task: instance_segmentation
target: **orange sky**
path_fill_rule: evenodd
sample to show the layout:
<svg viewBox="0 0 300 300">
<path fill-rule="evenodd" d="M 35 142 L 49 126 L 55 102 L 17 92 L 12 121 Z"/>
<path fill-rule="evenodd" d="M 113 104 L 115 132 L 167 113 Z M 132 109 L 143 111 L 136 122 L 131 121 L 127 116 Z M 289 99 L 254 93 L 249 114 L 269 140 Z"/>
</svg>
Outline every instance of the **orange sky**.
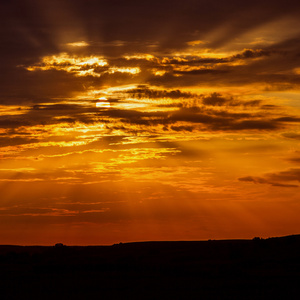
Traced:
<svg viewBox="0 0 300 300">
<path fill-rule="evenodd" d="M 192 1 L 142 1 L 57 1 L 24 0 L 1 4 L 1 47 L 0 140 L 0 244 L 38 244 L 49 245 L 59 242 L 67 244 L 111 244 L 120 242 L 154 240 L 186 240 L 267 237 L 299 233 L 300 223 L 300 126 L 300 4 L 293 1 L 254 1 L 242 4 L 238 1 Z"/>
</svg>

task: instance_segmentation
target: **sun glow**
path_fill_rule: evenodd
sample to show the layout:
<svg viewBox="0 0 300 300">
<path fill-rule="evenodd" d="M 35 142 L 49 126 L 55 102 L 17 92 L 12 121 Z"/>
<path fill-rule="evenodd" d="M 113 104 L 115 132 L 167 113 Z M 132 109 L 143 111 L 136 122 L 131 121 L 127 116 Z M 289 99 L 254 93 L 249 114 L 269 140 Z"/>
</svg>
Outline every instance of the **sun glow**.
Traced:
<svg viewBox="0 0 300 300">
<path fill-rule="evenodd" d="M 108 102 L 106 97 L 100 97 L 99 100 L 101 101 L 96 102 L 96 107 L 99 108 L 110 108 L 110 102 Z"/>
<path fill-rule="evenodd" d="M 79 41 L 81 42 L 74 42 L 65 44 L 68 46 L 75 47 L 85 47 L 90 45 L 88 43 L 84 41 Z"/>
<path fill-rule="evenodd" d="M 129 73 L 134 75 L 140 73 L 141 71 L 139 67 L 134 67 L 130 68 L 128 67 L 126 68 L 112 67 L 110 68 L 109 68 L 108 72 L 113 74 L 113 73 L 117 72 L 124 73 Z"/>
</svg>

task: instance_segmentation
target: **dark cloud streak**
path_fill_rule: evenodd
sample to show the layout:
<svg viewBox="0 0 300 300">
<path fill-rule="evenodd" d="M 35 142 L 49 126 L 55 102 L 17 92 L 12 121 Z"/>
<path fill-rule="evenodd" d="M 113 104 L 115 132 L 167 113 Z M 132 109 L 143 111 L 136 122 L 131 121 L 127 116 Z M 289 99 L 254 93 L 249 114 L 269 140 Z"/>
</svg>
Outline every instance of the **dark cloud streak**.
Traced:
<svg viewBox="0 0 300 300">
<path fill-rule="evenodd" d="M 293 168 L 288 170 L 275 173 L 269 173 L 264 175 L 264 177 L 256 177 L 248 176 L 239 178 L 239 181 L 246 182 L 251 182 L 261 184 L 269 184 L 273 186 L 282 187 L 299 187 L 299 185 L 291 184 L 286 183 L 286 182 L 297 181 L 300 183 L 300 169 L 296 168 Z"/>
</svg>

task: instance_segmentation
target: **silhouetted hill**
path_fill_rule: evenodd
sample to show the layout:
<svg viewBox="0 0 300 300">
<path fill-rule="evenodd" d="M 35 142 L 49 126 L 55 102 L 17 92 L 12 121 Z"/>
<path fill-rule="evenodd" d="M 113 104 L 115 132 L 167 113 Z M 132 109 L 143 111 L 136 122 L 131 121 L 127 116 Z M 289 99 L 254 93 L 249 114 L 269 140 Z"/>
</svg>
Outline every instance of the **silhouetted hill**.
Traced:
<svg viewBox="0 0 300 300">
<path fill-rule="evenodd" d="M 60 244 L 53 246 L 14 246 L 6 245 L 0 246 L 0 284 L 2 299 L 91 299 L 95 297 L 106 299 L 285 299 L 299 299 L 300 267 L 300 234 L 278 238 L 243 240 L 221 240 L 169 242 L 145 242 L 117 244 L 110 246 L 64 246 Z"/>
</svg>

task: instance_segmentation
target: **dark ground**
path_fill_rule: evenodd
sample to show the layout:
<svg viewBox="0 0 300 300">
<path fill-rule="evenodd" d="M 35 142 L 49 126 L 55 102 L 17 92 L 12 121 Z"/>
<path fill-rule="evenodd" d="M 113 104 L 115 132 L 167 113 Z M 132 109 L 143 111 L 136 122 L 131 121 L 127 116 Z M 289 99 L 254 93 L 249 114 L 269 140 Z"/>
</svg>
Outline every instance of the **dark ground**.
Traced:
<svg viewBox="0 0 300 300">
<path fill-rule="evenodd" d="M 300 234 L 278 238 L 243 240 L 207 241 L 183 242 L 152 242 L 119 244 L 111 246 L 64 246 L 58 245 L 54 247 L 32 246 L 0 246 L 0 299 L 7 299 L 300 299 Z"/>
</svg>

